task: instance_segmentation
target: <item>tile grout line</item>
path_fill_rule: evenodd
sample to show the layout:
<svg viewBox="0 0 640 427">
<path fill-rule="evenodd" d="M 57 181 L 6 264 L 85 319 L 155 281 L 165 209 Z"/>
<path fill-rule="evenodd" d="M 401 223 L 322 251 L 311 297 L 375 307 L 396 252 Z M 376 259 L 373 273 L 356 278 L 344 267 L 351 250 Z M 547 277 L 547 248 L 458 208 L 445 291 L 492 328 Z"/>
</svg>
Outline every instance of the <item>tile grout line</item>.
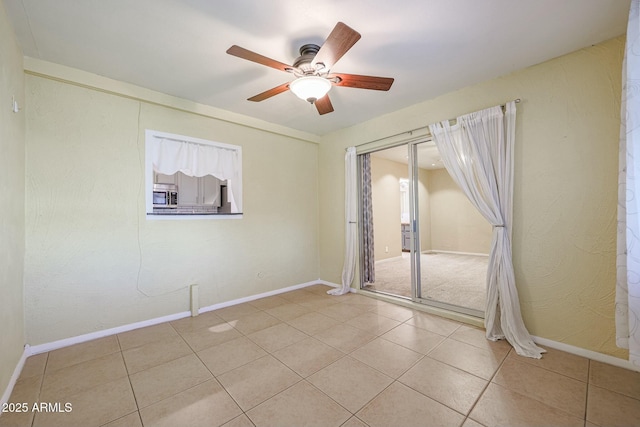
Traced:
<svg viewBox="0 0 640 427">
<path fill-rule="evenodd" d="M 141 408 L 138 402 L 138 398 L 137 398 L 133 384 L 131 380 L 131 375 L 139 373 L 131 373 L 129 368 L 124 357 L 124 351 L 121 344 L 119 334 L 116 334 L 116 337 L 120 351 L 121 357 L 127 373 L 127 379 L 129 383 L 137 410 L 134 412 L 137 412 L 141 425 L 144 426 L 142 419 L 141 412 Z M 166 322 L 177 334 L 181 338 L 194 354 L 195 353 L 181 335 L 170 322 Z M 138 348 L 156 341 L 160 341 L 163 339 L 161 338 L 153 341 L 149 343 L 136 347 L 132 347 L 128 350 Z M 167 361 L 170 362 L 178 358 Z M 130 414 L 125 414 L 122 418 Z M 112 420 L 108 422 L 112 422 L 116 420 Z M 139 371 L 139 372 L 143 372 L 145 370 Z M 152 369 L 150 367 L 146 369 Z"/>
<path fill-rule="evenodd" d="M 359 419 L 356 415 L 357 412 L 361 410 L 374 400 L 381 394 L 395 383 L 398 383 L 415 391 L 423 396 L 456 412 L 461 413 L 454 409 L 426 395 L 399 381 L 399 378 L 415 366 L 443 343 L 462 325 L 458 325 L 453 331 L 446 336 L 433 332 L 437 335 L 441 336 L 443 339 L 426 354 L 423 354 L 400 344 L 395 343 L 381 336 L 382 335 L 404 324 L 414 327 L 421 330 L 431 331 L 405 323 L 413 318 L 413 315 L 412 317 L 401 322 L 389 330 L 377 335 L 373 339 L 368 341 L 357 348 L 346 354 L 346 356 L 350 357 L 354 360 L 361 363 L 383 375 L 384 375 L 392 379 L 391 383 L 370 399 L 360 408 L 354 413 L 351 414 Z M 386 373 L 381 371 L 377 368 L 359 360 L 351 355 L 353 353 L 378 338 L 382 339 L 392 344 L 394 344 L 411 351 L 420 354 L 421 357 L 419 358 L 401 374 L 396 378 L 392 377 Z M 344 325 L 347 322 L 343 322 Z"/>
<path fill-rule="evenodd" d="M 487 382 L 470 408 L 464 419 L 463 424 L 468 419 L 482 397 L 495 377 L 502 367 L 511 352 L 515 351 L 512 347 L 504 357 L 495 371 L 491 377 Z M 482 423 L 477 422 L 481 425 Z M 477 421 L 472 419 L 473 421 Z"/>
<path fill-rule="evenodd" d="M 131 374 L 129 374 L 129 370 L 125 361 L 124 360 L 124 356 L 122 353 L 122 349 L 121 351 L 121 356 L 127 372 L 127 379 L 129 383 L 136 407 L 141 424 L 141 425 L 145 425 L 142 421 L 140 409 L 141 409 L 132 383 L 131 380 Z"/>
<path fill-rule="evenodd" d="M 587 374 L 586 390 L 585 397 L 584 411 L 583 418 L 585 427 L 586 426 L 587 420 L 588 407 L 589 395 L 591 384 L 590 377 L 591 379 L 591 359 L 588 359 Z"/>
<path fill-rule="evenodd" d="M 130 370 L 125 361 L 123 356 L 124 350 L 122 349 L 122 345 L 119 337 L 117 335 L 116 338 L 118 345 L 119 350 L 116 352 L 119 352 L 123 361 L 127 373 L 127 377 L 131 386 L 133 391 L 133 387 L 131 381 L 131 375 Z M 171 328 L 175 331 L 178 336 L 180 336 L 181 340 L 187 344 L 193 354 L 196 354 L 196 357 L 204 364 L 193 347 L 192 348 L 179 331 L 171 324 L 173 322 L 167 322 Z M 140 409 L 136 398 L 135 397 L 135 392 L 134 394 L 134 399 L 136 403 L 136 407 L 138 410 L 138 413 Z M 382 337 L 383 334 L 389 331 L 385 331 L 385 332 L 375 335 L 375 338 Z M 421 355 L 420 359 L 417 360 L 409 369 L 414 365 L 424 358 L 424 355 Z M 247 335 L 239 331 L 241 336 L 246 337 L 244 338 L 250 339 Z M 375 310 L 375 306 L 368 309 L 370 312 L 374 310 Z M 318 312 L 314 309 L 309 309 L 311 313 L 312 312 Z M 288 324 L 288 323 L 280 319 L 278 319 L 279 321 L 283 323 Z M 274 357 L 272 353 L 263 349 L 268 353 L 266 354 L 270 354 Z M 264 310 L 258 308 L 259 312 L 264 312 Z M 400 322 L 399 324 L 394 327 L 394 328 L 398 326 L 405 322 Z M 335 349 L 343 353 L 341 349 Z M 347 321 L 344 321 L 341 323 L 346 324 Z M 216 376 L 211 373 L 214 379 Z M 342 358 L 348 354 L 343 354 Z M 371 341 L 367 341 L 369 342 L 362 344 L 365 345 Z M 306 334 L 307 335 L 304 331 L 300 331 Z M 309 335 L 309 336 L 313 338 L 313 336 Z M 295 328 L 295 327 L 291 325 L 288 326 L 291 326 Z M 259 346 L 256 342 L 255 344 Z M 374 368 L 372 368 L 376 370 L 378 369 Z M 329 346 L 333 348 L 335 347 Z M 47 354 L 47 358 L 49 357 Z M 41 382 L 41 386 L 42 388 L 42 384 Z M 385 375 L 387 374 L 382 373 Z M 358 349 L 353 350 L 354 351 Z M 396 381 L 395 378 L 394 381 Z M 387 316 L 382 316 L 385 317 Z M 394 320 L 396 319 L 391 319 Z M 222 344 L 224 343 L 219 343 Z"/>
<path fill-rule="evenodd" d="M 514 357 L 514 363 L 523 363 L 542 370 L 554 375 L 557 375 L 571 381 L 573 381 L 585 384 L 585 392 L 584 407 L 582 419 L 586 424 L 586 415 L 588 399 L 589 383 L 589 378 L 591 366 L 591 359 L 586 358 L 587 362 L 587 378 L 585 382 L 562 372 L 559 372 L 542 366 L 538 366 L 523 359 L 529 359 L 527 358 L 521 358 L 515 359 Z M 566 410 L 549 404 L 531 396 L 525 395 L 538 402 L 563 412 L 572 417 L 576 418 L 576 415 Z M 519 391 L 508 388 L 499 384 L 497 384 L 517 394 L 524 395 L 523 393 Z"/>
<path fill-rule="evenodd" d="M 297 385 L 301 382 L 304 382 L 312 387 L 326 397 L 337 404 L 340 407 L 347 411 L 350 415 L 345 422 L 350 418 L 356 415 L 354 413 L 339 402 L 309 381 L 303 377 L 301 381 L 297 382 L 284 390 L 273 396 L 266 400 L 268 400 L 276 396 Z M 259 405 L 254 406 L 254 408 L 258 406 L 265 402 L 261 402 Z"/>
<path fill-rule="evenodd" d="M 456 331 L 460 330 L 462 325 L 458 325 L 452 332 L 445 336 L 438 334 L 442 339 L 425 354 L 414 350 L 401 344 L 396 343 L 382 336 L 405 324 L 421 330 L 431 332 L 430 330 L 407 324 L 414 317 L 400 321 L 375 312 L 375 307 L 370 307 L 367 305 L 362 305 L 362 307 L 368 307 L 368 311 L 364 313 L 370 313 L 399 322 L 401 322 L 390 329 L 381 333 L 370 334 L 374 337 L 347 353 L 340 349 L 324 342 L 315 336 L 331 328 L 349 326 L 348 323 L 351 319 L 343 320 L 339 320 L 339 323 L 313 335 L 310 335 L 300 329 L 281 319 L 277 318 L 281 324 L 285 324 L 301 332 L 306 336 L 319 341 L 336 350 L 343 353 L 339 359 L 320 369 L 317 372 L 338 361 L 344 359 L 345 356 L 349 356 L 355 360 L 388 377 L 391 376 L 366 363 L 354 358 L 352 354 L 359 349 L 365 346 L 377 338 L 381 338 L 386 341 L 417 353 L 421 356 L 399 375 L 395 378 L 391 378 L 391 383 L 370 399 L 356 411 L 352 412 L 346 408 L 339 402 L 321 390 L 308 380 L 312 374 L 305 377 L 299 374 L 278 358 L 273 354 L 281 349 L 276 350 L 272 353 L 255 342 L 246 334 L 232 326 L 233 329 L 239 332 L 240 336 L 248 340 L 263 350 L 298 376 L 301 379 L 290 386 L 252 407 L 248 411 L 262 404 L 268 400 L 280 394 L 303 381 L 310 385 L 341 407 L 357 419 L 360 420 L 355 414 L 368 405 L 396 382 L 411 389 L 432 400 L 439 403 L 448 408 L 464 416 L 463 423 L 470 419 L 470 415 L 483 397 L 489 386 L 503 367 L 505 363 L 512 355 L 515 350 L 512 348 L 507 352 L 486 384 L 482 389 L 466 414 L 461 413 L 445 404 L 425 395 L 400 381 L 399 379 L 423 360 L 443 345 L 449 338 L 453 341 L 469 345 L 480 351 L 486 351 L 486 349 L 469 343 L 465 341 L 461 341 L 453 337 Z M 216 381 L 238 406 L 243 414 L 248 418 L 247 411 L 244 411 L 236 401 L 230 394 L 200 357 L 200 355 L 195 350 L 177 330 L 170 320 L 169 323 L 171 327 L 191 351 L 191 353 L 196 355 L 197 359 L 201 362 Z M 588 410 L 589 392 L 591 388 L 596 387 L 591 381 L 591 374 L 593 367 L 592 360 L 587 358 L 587 368 L 586 391 L 585 396 L 583 418 L 584 423 L 588 422 L 586 418 Z M 124 352 L 119 337 L 117 336 L 117 341 L 121 358 L 124 364 L 130 386 L 133 392 L 133 387 L 131 381 L 131 374 L 124 358 Z M 39 398 L 44 387 L 45 375 L 50 364 L 50 352 L 47 352 L 44 369 L 37 396 Z M 576 378 L 560 372 L 557 372 L 547 367 L 537 366 L 531 363 L 531 366 L 536 366 L 548 372 L 560 375 L 573 380 L 577 380 Z M 140 409 L 134 392 L 133 395 L 140 421 L 142 424 Z M 303 306 L 310 313 L 317 313 L 324 315 L 315 308 L 311 308 Z M 213 346 L 200 350 L 201 351 L 218 346 L 233 340 L 233 338 Z M 266 313 L 266 309 L 262 309 L 255 307 L 258 311 L 255 313 Z M 31 420 L 31 426 L 35 425 L 35 414 Z M 509 388 L 505 387 L 505 389 L 519 394 L 523 394 Z M 296 304 L 301 305 L 296 302 L 287 300 L 287 304 Z M 200 385 L 201 383 L 188 388 L 187 390 L 191 389 Z M 295 345 L 295 342 L 284 347 L 285 348 Z M 453 368 L 468 372 L 460 368 L 453 366 Z M 360 329 L 360 332 L 368 333 L 369 332 Z M 180 393 L 179 392 L 166 399 L 171 398 Z M 239 320 L 244 316 L 237 316 Z M 544 403 L 537 399 L 533 399 L 539 402 Z M 226 323 L 230 323 L 225 320 L 221 318 Z M 615 392 L 617 395 L 622 393 Z M 452 366 L 445 362 L 448 366 Z M 131 414 L 127 414 L 123 416 L 126 416 Z M 247 316 L 252 314 L 246 314 Z M 238 415 L 236 418 L 242 415 Z M 333 320 L 338 320 L 333 318 Z M 470 374 L 476 376 L 475 374 Z M 207 326 L 202 327 L 206 328 Z"/>
<path fill-rule="evenodd" d="M 572 413 L 566 410 L 552 405 L 536 398 L 528 395 L 521 391 L 513 389 L 501 384 L 495 383 L 497 386 L 502 388 L 510 392 L 526 397 L 546 406 L 550 407 L 563 413 L 571 418 L 580 419 L 579 417 Z M 555 375 L 562 376 L 570 380 L 576 381 L 587 385 L 587 391 L 588 389 L 588 383 L 558 372 L 531 364 L 528 365 L 547 371 Z M 580 420 L 586 422 L 586 416 Z M 589 363 L 587 364 L 589 368 L 591 360 L 587 359 Z M 515 362 L 522 363 L 528 363 L 526 362 L 521 362 L 517 360 Z M 585 403 L 585 412 L 586 410 L 586 401 Z M 515 350 L 513 349 L 510 351 L 515 352 Z"/>
<path fill-rule="evenodd" d="M 564 377 L 568 379 L 577 381 L 588 384 L 589 380 L 588 375 L 586 380 L 579 379 L 564 372 L 557 371 L 545 366 L 539 366 L 533 363 L 530 363 L 529 361 L 530 357 L 523 357 L 515 359 L 523 363 L 526 363 L 531 366 L 537 368 L 544 370 L 553 374 L 559 375 Z M 588 367 L 587 369 L 589 373 L 589 367 L 592 360 L 586 357 L 576 356 L 585 359 L 588 363 Z M 560 350 L 553 350 L 556 351 L 562 351 Z M 538 360 L 537 358 L 532 360 Z M 544 358 L 544 356 L 541 357 Z"/>
<path fill-rule="evenodd" d="M 352 358 L 353 360 L 358 361 L 358 359 L 353 358 L 350 354 L 369 343 L 377 338 L 381 338 L 381 335 L 389 331 L 386 331 L 381 334 L 370 334 L 375 337 L 348 353 L 345 352 L 320 340 L 312 335 L 309 335 L 305 332 L 301 330 L 290 324 L 286 321 L 279 319 L 281 322 L 286 324 L 303 333 L 309 337 L 325 344 L 334 349 L 344 354 L 337 360 L 326 366 L 330 366 L 340 360 L 348 356 Z M 355 413 L 346 408 L 339 402 L 327 394 L 323 391 L 317 388 L 313 383 L 309 382 L 307 378 L 313 374 L 306 377 L 303 377 L 293 370 L 291 371 L 295 373 L 301 377 L 301 381 L 299 381 L 284 390 L 283 390 L 275 395 L 276 396 L 281 393 L 298 384 L 302 381 L 304 381 L 318 391 L 345 410 L 351 415 L 349 418 L 356 416 Z M 364 404 L 362 407 L 366 406 L 370 402 L 374 399 L 381 393 L 385 390 L 392 384 L 398 380 L 390 377 L 393 381 L 386 387 Z M 292 369 L 286 365 L 271 352 L 263 348 L 266 352 L 277 360 L 289 369 Z M 390 376 L 385 373 L 380 371 L 376 368 L 372 367 L 364 362 L 359 362 L 380 373 L 388 377 Z M 332 319 L 340 321 L 339 325 L 346 325 L 350 319 L 344 320 Z M 412 365 L 407 370 L 414 366 L 417 363 L 425 357 L 424 355 L 420 355 L 422 356 Z M 256 407 L 270 399 L 275 396 L 273 396 L 254 406 L 252 409 Z M 310 312 L 315 312 L 321 314 L 323 314 L 314 309 L 310 309 L 309 308 Z M 393 329 L 404 322 L 400 322 L 400 323 L 392 328 Z M 293 343 L 288 346 L 284 347 L 285 348 L 289 347 L 297 343 Z M 246 338 L 251 340 L 253 342 L 249 337 L 243 334 Z M 243 411 L 247 417 L 246 411 Z M 262 348 L 259 344 L 255 343 L 257 345 Z M 370 312 L 370 310 L 365 312 L 365 313 Z M 408 349 L 412 351 L 414 350 Z M 327 367 L 323 367 L 323 369 Z M 359 410 L 361 409 L 363 408 L 359 408 Z M 345 422 L 349 420 L 347 419 Z M 387 316 L 382 316 L 385 317 Z M 289 319 L 292 320 L 294 319 Z M 394 320 L 396 319 L 391 319 Z M 365 332 L 367 331 L 362 331 Z M 387 341 L 389 340 L 384 340 Z M 317 372 L 320 370 L 316 371 Z"/>
<path fill-rule="evenodd" d="M 487 380 L 463 369 L 435 359 L 432 359 L 429 355 L 442 345 L 448 339 L 467 344 L 479 350 L 484 350 L 471 344 L 453 339 L 453 335 L 459 328 L 461 325 L 452 332 L 441 341 L 410 368 L 406 372 L 422 360 L 428 357 L 430 359 L 444 364 L 454 369 L 459 370 L 487 382 L 469 410 L 467 414 L 462 413 L 454 408 L 429 396 L 425 395 L 411 386 L 399 381 L 400 376 L 393 382 L 398 382 L 403 385 L 444 406 L 463 416 L 464 416 L 463 424 L 468 419 L 470 414 L 477 403 L 492 381 L 495 376 L 507 359 L 508 355 L 513 351 L 513 347 L 507 352 L 489 380 Z"/>
<path fill-rule="evenodd" d="M 42 374 L 42 378 L 39 389 L 38 388 L 38 393 L 36 398 L 39 403 L 40 399 L 40 398 L 44 384 L 46 371 L 47 371 L 47 366 L 49 362 L 49 358 L 50 352 L 47 352 L 46 355 L 45 366 Z M 37 413 L 36 411 L 31 419 L 31 421 L 30 425 L 33 427 Z"/>
<path fill-rule="evenodd" d="M 303 377 L 281 362 L 277 358 L 276 360 L 284 365 L 286 369 L 288 369 L 297 376 L 299 377 L 299 380 L 275 394 L 265 399 L 254 405 L 246 410 L 243 409 L 237 401 L 236 403 L 243 413 L 251 420 L 251 419 L 247 413 L 248 412 L 256 408 L 271 399 L 296 385 L 305 380 Z M 226 388 L 224 388 L 224 385 L 218 381 L 227 393 L 231 396 L 234 401 L 233 397 Z M 270 354 L 267 355 L 271 356 L 276 358 Z"/>
<path fill-rule="evenodd" d="M 205 348 L 199 351 L 204 351 L 232 341 L 239 338 L 245 338 L 264 351 L 266 354 L 255 359 L 221 373 L 218 375 L 223 375 L 236 369 L 241 368 L 247 365 L 267 356 L 271 356 L 279 362 L 282 363 L 281 361 L 274 356 L 268 351 L 252 340 L 246 335 L 240 331 L 238 331 L 241 335 L 241 337 L 231 339 L 215 345 L 210 347 Z M 218 378 L 211 370 L 196 351 L 192 349 L 195 355 L 201 363 L 202 363 L 212 376 L 214 380 L 218 383 L 228 396 L 233 400 L 244 415 L 248 416 L 245 410 L 241 407 L 239 403 L 231 394 L 224 385 Z M 298 373 L 292 370 L 295 374 L 300 376 Z M 289 367 L 285 365 L 289 370 Z M 257 406 L 263 402 L 256 405 Z"/>
<path fill-rule="evenodd" d="M 399 382 L 399 378 L 415 366 L 421 361 L 426 358 L 428 354 L 423 354 L 400 344 L 395 343 L 387 339 L 382 336 L 388 332 L 404 324 L 414 316 L 401 322 L 389 330 L 377 335 L 371 340 L 363 344 L 359 347 L 346 354 L 346 356 L 350 357 L 354 360 L 361 363 L 383 375 L 384 375 L 392 379 L 392 382 L 387 386 L 383 388 L 380 392 L 376 394 L 363 405 L 355 413 L 348 410 L 354 416 L 360 420 L 355 414 L 361 410 L 374 400 L 381 394 L 395 383 L 398 383 L 411 389 L 419 393 L 427 398 L 432 400 L 437 403 L 442 404 L 431 397 L 427 396 L 405 384 L 400 381 Z M 421 355 L 421 357 L 419 358 L 401 374 L 396 378 L 392 377 L 386 373 L 379 370 L 379 369 L 359 360 L 350 355 L 359 349 L 373 341 L 378 338 L 382 339 L 392 344 L 394 344 L 406 349 L 412 351 Z M 459 328 L 459 326 L 447 336 L 439 335 L 444 338 L 433 348 L 429 352 L 429 353 L 439 346 L 454 332 Z M 449 408 L 448 406 L 443 404 L 444 406 L 448 408 L 453 410 L 453 408 Z"/>
</svg>

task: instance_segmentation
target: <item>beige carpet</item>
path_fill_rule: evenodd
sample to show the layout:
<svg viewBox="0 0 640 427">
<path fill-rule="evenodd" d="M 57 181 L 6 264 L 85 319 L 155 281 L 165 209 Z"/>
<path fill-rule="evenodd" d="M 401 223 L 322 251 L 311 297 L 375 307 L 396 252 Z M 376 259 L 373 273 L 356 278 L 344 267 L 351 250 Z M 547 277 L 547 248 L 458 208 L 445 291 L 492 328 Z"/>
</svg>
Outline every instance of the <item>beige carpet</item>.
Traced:
<svg viewBox="0 0 640 427">
<path fill-rule="evenodd" d="M 488 256 L 465 255 L 444 253 L 426 253 L 421 255 L 421 272 L 422 298 L 483 311 L 485 307 L 485 293 Z M 372 284 L 367 284 L 364 289 L 387 292 L 391 294 L 411 297 L 410 258 L 408 253 L 403 253 L 402 256 L 379 261 L 376 262 L 376 281 Z"/>
</svg>

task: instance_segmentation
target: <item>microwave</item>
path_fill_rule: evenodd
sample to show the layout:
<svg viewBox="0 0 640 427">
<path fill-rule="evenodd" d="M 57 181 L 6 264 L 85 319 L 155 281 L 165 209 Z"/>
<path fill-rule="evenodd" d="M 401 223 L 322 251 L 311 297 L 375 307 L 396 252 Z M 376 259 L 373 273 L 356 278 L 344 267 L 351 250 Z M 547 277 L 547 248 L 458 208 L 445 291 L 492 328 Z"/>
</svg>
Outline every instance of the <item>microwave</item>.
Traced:
<svg viewBox="0 0 640 427">
<path fill-rule="evenodd" d="M 177 185 L 171 184 L 153 184 L 153 208 L 177 208 L 178 204 L 178 190 Z"/>
</svg>

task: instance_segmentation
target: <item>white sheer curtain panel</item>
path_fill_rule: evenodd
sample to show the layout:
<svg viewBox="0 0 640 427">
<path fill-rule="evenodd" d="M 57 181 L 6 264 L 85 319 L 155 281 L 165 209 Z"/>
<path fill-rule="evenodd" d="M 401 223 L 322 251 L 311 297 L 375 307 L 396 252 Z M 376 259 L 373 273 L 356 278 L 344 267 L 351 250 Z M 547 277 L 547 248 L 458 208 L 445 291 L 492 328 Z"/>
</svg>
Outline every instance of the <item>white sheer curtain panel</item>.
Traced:
<svg viewBox="0 0 640 427">
<path fill-rule="evenodd" d="M 630 9 L 627 31 L 626 47 L 623 65 L 623 85 L 621 109 L 621 121 L 619 158 L 618 225 L 617 258 L 617 281 L 615 302 L 616 328 L 616 342 L 618 347 L 629 349 L 629 360 L 635 367 L 640 367 L 640 188 L 640 179 L 636 181 L 635 176 L 640 176 L 640 161 L 635 163 L 634 158 L 640 159 L 640 0 L 633 0 Z"/>
<path fill-rule="evenodd" d="M 487 300 L 485 314 L 486 337 L 490 340 L 507 339 L 519 355 L 540 359 L 545 350 L 534 343 L 522 320 L 513 267 L 511 241 L 513 194 L 513 154 L 515 134 L 515 102 L 511 101 L 505 107 L 505 114 L 499 106 L 458 117 L 455 127 L 446 121 L 428 126 L 447 170 L 472 203 L 493 226 L 493 233 L 487 273 Z"/>
<path fill-rule="evenodd" d="M 238 175 L 240 168 L 238 154 L 236 150 L 159 137 L 152 146 L 152 162 L 154 171 L 166 175 L 172 175 L 181 172 L 188 176 L 199 177 L 211 175 L 221 180 L 227 180 L 227 194 L 231 207 L 232 212 L 242 212 L 241 201 L 233 196 L 241 194 L 239 186 L 240 180 Z"/>
<path fill-rule="evenodd" d="M 357 182 L 356 151 L 355 147 L 349 147 L 345 155 L 345 255 L 342 276 L 342 280 L 341 287 L 327 291 L 328 294 L 335 295 L 342 295 L 350 292 L 350 287 L 354 277 L 356 265 L 356 249 L 357 227 Z"/>
</svg>

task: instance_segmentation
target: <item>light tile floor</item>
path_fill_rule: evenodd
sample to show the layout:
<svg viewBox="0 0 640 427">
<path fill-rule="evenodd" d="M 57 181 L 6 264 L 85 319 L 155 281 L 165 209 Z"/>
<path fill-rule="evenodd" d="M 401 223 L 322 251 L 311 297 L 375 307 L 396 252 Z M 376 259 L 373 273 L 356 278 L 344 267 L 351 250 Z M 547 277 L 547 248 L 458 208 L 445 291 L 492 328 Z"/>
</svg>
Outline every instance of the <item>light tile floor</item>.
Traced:
<svg viewBox="0 0 640 427">
<path fill-rule="evenodd" d="M 506 342 L 488 342 L 480 329 L 357 294 L 334 297 L 327 295 L 325 285 L 314 286 L 175 321 L 128 332 L 29 357 L 13 392 L 8 409 L 28 409 L 24 412 L 8 412 L 0 416 L 0 426 L 122 426 L 238 426 L 371 426 L 636 426 L 640 425 L 640 374 L 551 349 L 540 361 L 517 356 Z M 33 411 L 35 401 L 49 403 L 48 410 Z M 71 404 L 71 412 L 65 412 L 65 403 Z"/>
</svg>

